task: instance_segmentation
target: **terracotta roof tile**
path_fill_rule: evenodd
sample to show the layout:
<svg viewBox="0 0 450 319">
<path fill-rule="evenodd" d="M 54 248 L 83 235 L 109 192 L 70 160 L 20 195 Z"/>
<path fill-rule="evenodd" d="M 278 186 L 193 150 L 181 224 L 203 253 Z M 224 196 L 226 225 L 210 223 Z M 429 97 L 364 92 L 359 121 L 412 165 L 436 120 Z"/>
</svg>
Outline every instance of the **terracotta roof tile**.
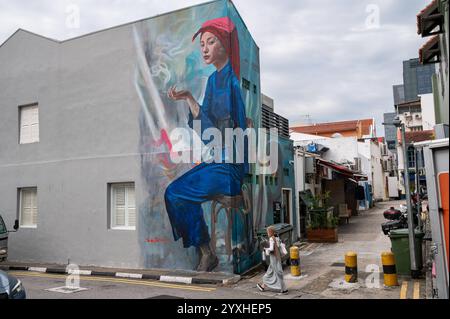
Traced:
<svg viewBox="0 0 450 319">
<path fill-rule="evenodd" d="M 427 16 L 434 10 L 438 7 L 438 5 L 437 0 L 434 0 L 429 4 L 417 14 L 417 33 L 420 34 L 421 34 L 421 30 L 422 18 L 423 15 L 427 15 Z"/>
<path fill-rule="evenodd" d="M 407 144 L 410 144 L 434 139 L 434 130 L 424 130 L 426 131 L 421 131 L 405 132 L 405 137 Z"/>
<path fill-rule="evenodd" d="M 347 131 L 354 131 L 358 129 L 358 125 L 362 126 L 361 127 L 361 134 L 366 135 L 370 134 L 370 127 L 375 125 L 373 119 L 363 119 L 361 120 L 353 120 L 334 122 L 323 123 L 319 123 L 311 125 L 301 126 L 297 126 L 291 127 L 291 130 L 298 133 L 310 134 L 317 135 L 324 134 L 337 133 Z"/>
</svg>

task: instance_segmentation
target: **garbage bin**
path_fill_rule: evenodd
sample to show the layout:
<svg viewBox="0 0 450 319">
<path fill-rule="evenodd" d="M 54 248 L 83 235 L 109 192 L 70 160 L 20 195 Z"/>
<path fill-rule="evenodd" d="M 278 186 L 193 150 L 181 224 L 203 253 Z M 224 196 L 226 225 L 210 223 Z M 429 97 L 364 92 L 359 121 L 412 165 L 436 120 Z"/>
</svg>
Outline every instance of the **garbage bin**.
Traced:
<svg viewBox="0 0 450 319">
<path fill-rule="evenodd" d="M 411 273 L 410 253 L 409 244 L 409 233 L 408 229 L 398 229 L 394 230 L 391 230 L 389 236 L 391 240 L 392 250 L 395 257 L 397 274 L 402 275 L 410 275 Z M 418 270 L 421 270 L 423 266 L 422 257 L 422 240 L 424 236 L 424 233 L 418 230 L 415 230 L 415 245 L 417 261 L 417 266 Z"/>
<path fill-rule="evenodd" d="M 292 236 L 293 226 L 289 224 L 280 223 L 272 226 L 275 228 L 275 232 L 285 245 L 288 252 L 292 244 Z M 267 234 L 267 228 L 264 228 L 257 231 L 257 235 L 261 251 L 269 246 Z M 289 254 L 288 254 L 281 259 L 289 264 Z M 267 258 L 265 261 L 266 266 L 268 266 L 269 261 Z"/>
</svg>

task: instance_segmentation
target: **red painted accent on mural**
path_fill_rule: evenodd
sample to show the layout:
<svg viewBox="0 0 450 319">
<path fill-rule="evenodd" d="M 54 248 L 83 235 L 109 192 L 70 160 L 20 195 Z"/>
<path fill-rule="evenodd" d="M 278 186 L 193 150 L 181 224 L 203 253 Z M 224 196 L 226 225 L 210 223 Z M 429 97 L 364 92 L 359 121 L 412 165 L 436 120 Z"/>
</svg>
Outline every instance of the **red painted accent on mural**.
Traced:
<svg viewBox="0 0 450 319">
<path fill-rule="evenodd" d="M 169 241 L 169 240 L 164 238 L 160 238 L 156 237 L 158 238 L 150 238 L 145 240 L 145 242 L 150 243 L 168 243 Z"/>
<path fill-rule="evenodd" d="M 171 142 L 167 132 L 165 129 L 161 129 L 160 133 L 161 135 L 160 139 L 153 142 L 154 147 L 159 147 L 162 145 L 166 145 L 168 150 L 170 154 L 173 154 L 172 150 L 173 146 Z M 173 169 L 176 165 L 170 161 L 170 155 L 166 153 L 162 153 L 164 154 L 158 154 L 158 157 L 163 166 L 167 169 Z"/>
<path fill-rule="evenodd" d="M 167 132 L 165 129 L 161 129 L 160 135 L 161 133 L 161 137 L 159 140 L 155 140 L 154 145 L 154 146 L 159 147 L 163 144 L 167 145 L 169 151 L 171 151 L 173 146 L 170 140 Z"/>
</svg>

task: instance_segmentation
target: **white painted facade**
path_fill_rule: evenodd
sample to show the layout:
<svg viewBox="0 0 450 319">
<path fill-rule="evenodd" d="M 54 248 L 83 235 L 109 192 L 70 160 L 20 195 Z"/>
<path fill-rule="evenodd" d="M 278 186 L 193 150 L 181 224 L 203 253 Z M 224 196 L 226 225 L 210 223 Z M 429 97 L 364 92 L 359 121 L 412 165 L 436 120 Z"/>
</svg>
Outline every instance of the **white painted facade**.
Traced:
<svg viewBox="0 0 450 319">
<path fill-rule="evenodd" d="M 355 164 L 357 158 L 360 160 L 360 171 L 368 177 L 368 181 L 372 186 L 374 200 L 388 200 L 387 185 L 388 181 L 386 177 L 389 175 L 384 173 L 382 162 L 386 156 L 383 156 L 381 149 L 383 144 L 368 139 L 360 143 L 356 137 L 341 137 L 333 138 L 297 133 L 291 133 L 291 139 L 294 140 L 294 146 L 306 146 L 312 142 L 317 143 L 330 149 L 323 153 L 321 157 L 326 160 L 345 165 Z M 297 180 L 301 180 L 302 176 L 297 176 Z M 302 189 L 302 185 L 298 185 L 298 189 Z"/>
<path fill-rule="evenodd" d="M 421 100 L 422 118 L 422 122 L 423 130 L 432 130 L 436 124 L 435 107 L 434 101 L 434 97 L 432 93 L 428 93 L 430 94 L 426 94 L 420 95 Z"/>
</svg>

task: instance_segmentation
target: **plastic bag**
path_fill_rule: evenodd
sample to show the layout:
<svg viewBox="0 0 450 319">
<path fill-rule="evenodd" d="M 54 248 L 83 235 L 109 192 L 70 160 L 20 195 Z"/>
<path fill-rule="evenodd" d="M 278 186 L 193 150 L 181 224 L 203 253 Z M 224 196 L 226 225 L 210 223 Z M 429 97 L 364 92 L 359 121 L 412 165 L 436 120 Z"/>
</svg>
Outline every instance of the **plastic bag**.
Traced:
<svg viewBox="0 0 450 319">
<path fill-rule="evenodd" d="M 286 245 L 283 243 L 281 243 L 280 246 L 280 251 L 282 256 L 286 256 L 288 253 L 287 248 L 286 250 Z"/>
</svg>

